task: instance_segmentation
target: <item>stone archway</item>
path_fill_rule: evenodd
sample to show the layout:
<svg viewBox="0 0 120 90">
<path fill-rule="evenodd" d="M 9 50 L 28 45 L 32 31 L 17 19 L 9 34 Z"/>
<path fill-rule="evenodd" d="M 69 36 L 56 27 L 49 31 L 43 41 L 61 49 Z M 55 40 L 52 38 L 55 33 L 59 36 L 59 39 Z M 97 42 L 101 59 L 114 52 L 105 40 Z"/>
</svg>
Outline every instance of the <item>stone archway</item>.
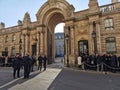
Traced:
<svg viewBox="0 0 120 90">
<path fill-rule="evenodd" d="M 36 16 L 37 16 L 37 22 L 38 24 L 37 31 L 41 33 L 40 46 L 40 53 L 43 53 L 47 55 L 50 61 L 49 62 L 49 63 L 53 62 L 51 61 L 54 60 L 55 56 L 55 51 L 54 48 L 55 50 L 54 42 L 55 44 L 54 38 L 54 34 L 55 26 L 60 23 L 63 22 L 64 22 L 66 27 L 67 23 L 66 20 L 72 17 L 73 16 L 74 8 L 74 7 L 67 2 L 65 1 L 67 0 L 49 0 L 41 7 Z M 68 31 L 65 31 L 65 33 L 66 35 Z"/>
</svg>

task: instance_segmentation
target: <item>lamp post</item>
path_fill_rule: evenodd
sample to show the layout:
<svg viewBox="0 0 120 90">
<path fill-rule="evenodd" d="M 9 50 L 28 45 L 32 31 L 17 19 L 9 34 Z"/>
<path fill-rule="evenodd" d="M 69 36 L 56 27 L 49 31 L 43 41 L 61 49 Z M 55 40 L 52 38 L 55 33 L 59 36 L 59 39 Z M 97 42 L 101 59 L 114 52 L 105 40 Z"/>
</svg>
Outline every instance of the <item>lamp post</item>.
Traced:
<svg viewBox="0 0 120 90">
<path fill-rule="evenodd" d="M 68 33 L 65 37 L 67 45 L 67 67 L 69 67 L 69 63 L 68 52 L 68 40 L 69 38 Z"/>
<path fill-rule="evenodd" d="M 20 39 L 19 42 L 20 46 L 19 48 L 20 52 L 19 50 L 20 55 L 22 55 L 22 39 Z"/>
<path fill-rule="evenodd" d="M 96 44 L 96 32 L 94 31 L 92 32 L 92 36 L 94 43 L 94 53 L 95 55 L 97 51 Z"/>
<path fill-rule="evenodd" d="M 38 58 L 38 53 L 37 49 L 38 45 L 38 40 L 36 36 L 35 40 L 36 46 L 35 50 L 36 49 L 34 53 L 36 57 L 36 54 Z"/>
<path fill-rule="evenodd" d="M 35 40 L 36 44 L 38 41 L 38 39 L 36 37 Z"/>
</svg>

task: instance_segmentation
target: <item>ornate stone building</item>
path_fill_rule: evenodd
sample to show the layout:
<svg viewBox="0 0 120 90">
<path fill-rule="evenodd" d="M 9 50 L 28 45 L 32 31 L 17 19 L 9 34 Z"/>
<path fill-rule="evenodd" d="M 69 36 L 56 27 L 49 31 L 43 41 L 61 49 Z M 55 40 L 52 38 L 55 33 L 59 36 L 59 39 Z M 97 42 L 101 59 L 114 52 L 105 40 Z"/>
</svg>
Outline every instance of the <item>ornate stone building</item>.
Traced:
<svg viewBox="0 0 120 90">
<path fill-rule="evenodd" d="M 88 3 L 89 8 L 81 11 L 76 12 L 73 10 L 75 10 L 74 6 L 69 4 L 66 0 L 48 0 L 38 11 L 36 15 L 37 19 L 37 21 L 35 22 L 31 22 L 29 13 L 27 12 L 24 17 L 23 21 L 18 21 L 18 25 L 13 27 L 5 28 L 4 22 L 0 24 L 0 52 L 2 56 L 2 51 L 4 54 L 4 51 L 8 52 L 8 55 L 13 55 L 20 52 L 23 55 L 28 52 L 32 55 L 34 54 L 38 56 L 38 54 L 46 54 L 49 58 L 48 62 L 50 63 L 54 60 L 55 54 L 55 50 L 54 30 L 56 25 L 61 22 L 65 23 L 64 31 L 65 35 L 65 64 L 75 65 L 76 58 L 79 54 L 86 53 L 90 54 L 95 53 L 103 53 L 101 54 L 108 53 L 114 53 L 118 55 L 120 55 L 120 2 L 117 0 L 112 0 L 110 4 L 101 6 L 100 7 L 97 0 L 89 0 L 89 5 Z"/>
</svg>

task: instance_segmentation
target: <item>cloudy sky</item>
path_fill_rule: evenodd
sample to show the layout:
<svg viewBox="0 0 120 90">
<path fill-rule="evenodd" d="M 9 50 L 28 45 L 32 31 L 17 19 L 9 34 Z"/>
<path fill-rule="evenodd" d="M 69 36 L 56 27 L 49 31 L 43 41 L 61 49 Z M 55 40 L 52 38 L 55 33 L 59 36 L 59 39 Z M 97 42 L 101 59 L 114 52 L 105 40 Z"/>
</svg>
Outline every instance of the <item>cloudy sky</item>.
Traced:
<svg viewBox="0 0 120 90">
<path fill-rule="evenodd" d="M 35 16 L 39 9 L 47 0 L 0 0 L 0 22 L 4 22 L 6 27 L 9 27 L 17 25 L 17 21 L 19 20 L 23 20 L 24 16 L 25 13 L 28 12 L 30 13 L 31 20 L 32 22 L 36 21 L 36 16 Z M 75 11 L 78 11 L 83 10 L 88 8 L 88 4 L 89 0 L 67 0 L 71 5 L 72 3 L 75 8 Z M 98 0 L 100 6 L 103 5 L 111 3 L 112 0 Z"/>
</svg>

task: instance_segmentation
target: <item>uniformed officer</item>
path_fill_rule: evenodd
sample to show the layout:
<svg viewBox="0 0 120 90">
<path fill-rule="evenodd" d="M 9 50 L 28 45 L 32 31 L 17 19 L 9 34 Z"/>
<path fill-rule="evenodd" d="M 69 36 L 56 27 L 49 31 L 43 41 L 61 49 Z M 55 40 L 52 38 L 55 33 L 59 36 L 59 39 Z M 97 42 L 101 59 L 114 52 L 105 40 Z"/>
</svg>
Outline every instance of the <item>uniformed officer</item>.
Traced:
<svg viewBox="0 0 120 90">
<path fill-rule="evenodd" d="M 29 54 L 25 54 L 27 55 L 23 57 L 23 61 L 24 69 L 24 78 L 29 78 L 29 76 L 31 68 L 31 57 L 30 59 Z"/>
<path fill-rule="evenodd" d="M 40 72 L 42 69 L 42 63 L 43 57 L 40 55 L 39 54 L 38 61 L 38 71 L 40 68 Z"/>
<path fill-rule="evenodd" d="M 46 69 L 47 59 L 46 54 L 43 59 L 43 60 L 44 72 Z"/>
<path fill-rule="evenodd" d="M 13 58 L 13 65 L 12 63 L 13 69 L 13 76 L 14 80 L 16 77 L 16 71 L 17 73 L 17 77 L 19 78 L 20 77 L 20 73 L 21 63 L 21 58 L 20 60 L 19 55 L 20 54 L 16 55 L 17 56 Z"/>
</svg>

